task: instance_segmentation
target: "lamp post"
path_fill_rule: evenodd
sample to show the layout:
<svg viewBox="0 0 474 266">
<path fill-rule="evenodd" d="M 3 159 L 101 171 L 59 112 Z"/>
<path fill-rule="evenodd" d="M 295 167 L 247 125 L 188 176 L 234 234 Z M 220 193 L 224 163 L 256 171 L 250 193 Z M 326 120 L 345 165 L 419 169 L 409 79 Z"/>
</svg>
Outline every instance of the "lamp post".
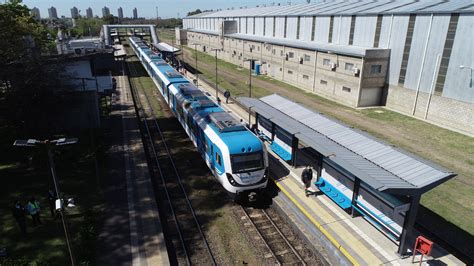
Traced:
<svg viewBox="0 0 474 266">
<path fill-rule="evenodd" d="M 459 68 L 462 69 L 468 68 L 470 71 L 470 81 L 469 85 L 470 84 L 469 86 L 471 89 L 472 85 L 472 78 L 473 68 L 468 66 L 460 65 Z"/>
<path fill-rule="evenodd" d="M 15 140 L 14 146 L 26 147 L 30 147 L 45 146 L 47 151 L 51 174 L 52 176 L 56 194 L 58 198 L 56 202 L 56 207 L 60 214 L 65 235 L 67 247 L 68 249 L 71 262 L 71 265 L 74 266 L 75 264 L 74 258 L 70 242 L 70 239 L 68 230 L 63 211 L 63 201 L 60 197 L 59 182 L 58 184 L 55 167 L 52 151 L 52 146 L 60 146 L 76 144 L 79 140 L 76 138 L 59 138 L 61 139 L 49 140 L 42 140 L 44 141 L 34 139 L 22 140 Z M 59 200 L 59 206 L 57 203 Z"/>
<path fill-rule="evenodd" d="M 215 51 L 215 67 L 216 83 L 215 82 L 216 90 L 216 101 L 220 102 L 219 101 L 218 94 L 218 68 L 217 53 L 220 51 L 222 51 L 222 49 L 218 49 L 214 48 L 210 50 Z"/>
<path fill-rule="evenodd" d="M 197 61 L 198 63 L 197 50 L 197 46 L 199 46 L 201 45 L 197 43 L 193 43 L 190 45 L 194 45 L 195 49 L 195 70 L 196 82 L 196 86 L 198 86 L 198 82 L 199 80 L 198 75 L 198 71 L 197 67 L 198 65 Z"/>
<path fill-rule="evenodd" d="M 244 59 L 244 62 L 249 62 L 249 98 L 253 97 L 252 96 L 251 91 L 252 88 L 251 86 L 252 66 L 252 62 L 255 62 L 256 60 L 257 59 L 250 58 L 248 59 Z"/>
</svg>

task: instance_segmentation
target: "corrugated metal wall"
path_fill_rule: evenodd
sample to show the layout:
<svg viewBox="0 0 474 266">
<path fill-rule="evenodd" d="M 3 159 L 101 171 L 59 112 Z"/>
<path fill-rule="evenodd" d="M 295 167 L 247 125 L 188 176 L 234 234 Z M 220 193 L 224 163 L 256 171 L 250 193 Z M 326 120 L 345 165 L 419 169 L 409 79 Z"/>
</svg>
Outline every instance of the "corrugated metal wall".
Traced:
<svg viewBox="0 0 474 266">
<path fill-rule="evenodd" d="M 416 14 L 414 29 L 409 53 L 406 75 L 403 84 L 398 84 L 406 40 L 409 15 L 399 14 L 392 15 L 388 14 L 382 16 L 378 48 L 389 48 L 391 52 L 389 72 L 387 82 L 392 85 L 403 86 L 413 90 L 417 89 L 418 81 L 420 91 L 429 92 L 432 85 L 437 56 L 443 53 L 451 14 L 434 14 L 431 20 L 431 14 Z M 470 80 L 471 76 L 469 67 L 474 67 L 473 43 L 474 33 L 474 14 L 462 13 L 459 17 L 445 81 L 442 92 L 442 96 L 474 104 L 474 88 Z M 329 36 L 332 36 L 331 44 L 349 45 L 351 26 L 351 16 L 347 15 L 339 16 L 333 16 L 332 33 L 329 32 L 331 16 L 316 16 L 314 36 L 314 42 L 329 43 Z M 357 15 L 354 23 L 353 46 L 374 47 L 374 40 L 376 33 L 377 15 Z M 272 37 L 275 31 L 275 38 L 284 38 L 285 30 L 285 16 L 279 16 L 274 17 L 269 15 L 265 20 L 265 34 L 264 31 L 264 17 L 255 17 L 255 35 L 261 36 Z M 217 31 L 220 19 L 212 18 L 184 18 L 183 27 L 205 30 Z M 299 26 L 299 36 L 298 40 L 311 41 L 313 26 L 313 16 L 301 16 Z M 286 39 L 297 40 L 298 16 L 286 16 Z M 240 18 L 229 18 L 240 22 L 238 31 L 243 34 L 253 34 L 254 24 L 254 17 L 242 17 Z M 429 34 L 429 40 L 425 55 L 425 45 Z M 422 61 L 425 56 L 425 63 L 422 69 Z M 468 66 L 461 70 L 460 65 Z M 431 31 L 427 32 L 431 23 Z"/>
</svg>

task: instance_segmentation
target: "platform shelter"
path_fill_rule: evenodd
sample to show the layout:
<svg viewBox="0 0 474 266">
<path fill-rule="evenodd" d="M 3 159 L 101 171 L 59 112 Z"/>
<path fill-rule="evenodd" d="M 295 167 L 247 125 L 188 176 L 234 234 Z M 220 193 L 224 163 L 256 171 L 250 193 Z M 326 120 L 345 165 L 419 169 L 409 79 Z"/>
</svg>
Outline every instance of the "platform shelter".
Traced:
<svg viewBox="0 0 474 266">
<path fill-rule="evenodd" d="M 361 215 L 389 238 L 399 245 L 398 253 L 402 255 L 407 253 L 407 249 L 413 246 L 408 241 L 414 226 L 421 195 L 457 175 L 452 172 L 407 152 L 400 150 L 369 135 L 308 109 L 277 94 L 273 94 L 259 99 L 243 97 L 237 99 L 255 115 L 255 122 L 260 136 L 268 141 L 273 152 L 293 166 L 311 164 L 317 172 L 316 187 L 340 207 L 355 216 Z"/>
</svg>

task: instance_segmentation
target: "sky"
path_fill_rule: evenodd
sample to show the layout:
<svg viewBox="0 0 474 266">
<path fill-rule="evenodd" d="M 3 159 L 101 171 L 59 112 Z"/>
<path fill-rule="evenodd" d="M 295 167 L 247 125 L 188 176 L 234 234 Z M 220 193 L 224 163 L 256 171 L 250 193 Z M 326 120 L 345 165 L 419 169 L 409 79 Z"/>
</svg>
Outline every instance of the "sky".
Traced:
<svg viewBox="0 0 474 266">
<path fill-rule="evenodd" d="M 40 9 L 41 17 L 48 18 L 48 8 L 52 6 L 56 7 L 59 17 L 64 16 L 71 17 L 70 9 L 75 6 L 81 11 L 80 14 L 85 15 L 87 7 L 91 7 L 94 15 L 102 16 L 102 7 L 107 6 L 113 15 L 117 15 L 117 9 L 122 6 L 125 17 L 131 17 L 133 8 L 137 8 L 139 17 L 156 18 L 156 7 L 158 7 L 158 15 L 163 18 L 177 17 L 179 12 L 179 17 L 185 17 L 188 12 L 199 8 L 201 10 L 222 8 L 223 9 L 234 7 L 236 8 L 245 6 L 250 7 L 260 6 L 264 4 L 269 5 L 273 3 L 281 3 L 281 5 L 285 5 L 289 4 L 289 0 L 282 1 L 274 0 L 107 0 L 22 0 L 30 8 L 36 7 Z M 296 4 L 305 3 L 307 0 L 292 0 L 290 4 Z"/>
</svg>

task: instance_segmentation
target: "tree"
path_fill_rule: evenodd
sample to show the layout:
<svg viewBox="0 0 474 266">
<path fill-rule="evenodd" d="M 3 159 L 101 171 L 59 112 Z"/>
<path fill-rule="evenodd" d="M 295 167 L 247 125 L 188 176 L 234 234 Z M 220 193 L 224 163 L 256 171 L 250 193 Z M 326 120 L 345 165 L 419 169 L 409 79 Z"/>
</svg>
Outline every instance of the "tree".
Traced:
<svg viewBox="0 0 474 266">
<path fill-rule="evenodd" d="M 203 12 L 199 9 L 194 10 L 196 11 L 191 11 L 187 13 L 187 16 L 190 16 L 202 13 Z"/>
<path fill-rule="evenodd" d="M 116 24 L 118 20 L 118 18 L 110 14 L 108 15 L 103 17 L 102 19 L 105 25 L 106 24 Z"/>
<path fill-rule="evenodd" d="M 0 108 L 3 108 L 0 112 L 4 120 L 17 125 L 24 123 L 25 128 L 28 123 L 34 123 L 39 115 L 43 114 L 50 108 L 54 108 L 53 102 L 59 99 L 54 94 L 56 89 L 61 87 L 58 75 L 58 71 L 53 66 L 47 66 L 41 56 L 41 50 L 51 44 L 52 40 L 48 39 L 47 32 L 43 26 L 35 21 L 29 13 L 29 9 L 18 0 L 14 0 L 1 5 L 0 6 Z"/>
</svg>

